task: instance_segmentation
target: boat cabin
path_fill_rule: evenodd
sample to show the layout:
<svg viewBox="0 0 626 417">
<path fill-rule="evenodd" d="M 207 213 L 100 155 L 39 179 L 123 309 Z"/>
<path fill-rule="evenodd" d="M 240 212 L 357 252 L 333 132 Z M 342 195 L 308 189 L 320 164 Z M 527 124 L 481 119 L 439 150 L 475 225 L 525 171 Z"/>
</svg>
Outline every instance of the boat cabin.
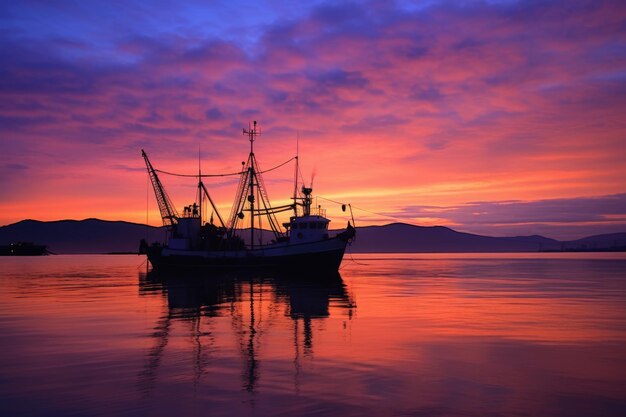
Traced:
<svg viewBox="0 0 626 417">
<path fill-rule="evenodd" d="M 177 223 L 173 227 L 173 233 L 168 242 L 168 246 L 173 249 L 188 250 L 197 247 L 200 241 L 201 219 L 199 213 L 198 206 L 195 202 L 194 204 L 184 207 L 183 216 L 177 219 Z"/>
<path fill-rule="evenodd" d="M 319 240 L 328 239 L 328 226 L 331 221 L 320 215 L 306 215 L 298 217 L 292 216 L 289 223 L 284 223 L 284 226 L 289 229 L 290 243 L 302 243 Z"/>
</svg>

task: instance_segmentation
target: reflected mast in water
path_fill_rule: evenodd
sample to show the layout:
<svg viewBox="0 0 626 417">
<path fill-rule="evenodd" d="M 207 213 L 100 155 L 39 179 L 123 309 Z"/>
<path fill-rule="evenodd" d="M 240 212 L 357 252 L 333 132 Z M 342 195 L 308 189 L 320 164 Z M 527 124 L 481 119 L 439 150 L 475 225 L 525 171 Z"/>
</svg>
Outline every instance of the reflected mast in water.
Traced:
<svg viewBox="0 0 626 417">
<path fill-rule="evenodd" d="M 249 287 L 249 298 L 250 296 L 249 304 L 250 312 L 248 334 L 248 340 L 246 348 L 246 353 L 243 357 L 245 365 L 244 378 L 244 388 L 249 392 L 253 392 L 256 383 L 258 379 L 258 361 L 256 356 L 255 339 L 257 332 L 255 325 L 254 293 L 254 282 L 250 280 Z"/>
<path fill-rule="evenodd" d="M 159 320 L 154 328 L 154 332 L 149 337 L 154 340 L 154 346 L 147 352 L 147 360 L 145 368 L 140 375 L 139 384 L 145 394 L 149 393 L 153 390 L 157 380 L 157 372 L 162 359 L 163 353 L 169 341 L 169 332 L 171 325 L 171 313 L 167 310 Z"/>
<path fill-rule="evenodd" d="M 352 311 L 355 307 L 345 288 L 343 281 L 338 273 L 326 277 L 297 281 L 288 276 L 273 275 L 268 277 L 225 276 L 199 277 L 167 276 L 154 271 L 139 274 L 139 290 L 141 295 L 147 296 L 158 295 L 167 300 L 164 312 L 150 337 L 155 341 L 153 346 L 147 353 L 146 370 L 140 375 L 140 383 L 146 392 L 151 392 L 158 382 L 158 371 L 168 344 L 170 331 L 176 321 L 191 323 L 191 340 L 193 345 L 194 387 L 198 387 L 201 376 L 207 374 L 209 361 L 203 339 L 205 335 L 210 338 L 209 346 L 219 346 L 220 342 L 213 332 L 204 330 L 216 321 L 230 316 L 231 328 L 236 336 L 243 365 L 242 380 L 242 389 L 253 394 L 261 377 L 260 354 L 263 344 L 263 334 L 283 317 L 287 317 L 292 321 L 294 354 L 294 390 L 299 391 L 299 377 L 302 370 L 301 357 L 313 359 L 314 321 L 330 317 L 330 304 L 346 310 L 348 319 L 352 316 Z M 286 314 L 282 316 L 278 314 L 282 309 Z"/>
</svg>

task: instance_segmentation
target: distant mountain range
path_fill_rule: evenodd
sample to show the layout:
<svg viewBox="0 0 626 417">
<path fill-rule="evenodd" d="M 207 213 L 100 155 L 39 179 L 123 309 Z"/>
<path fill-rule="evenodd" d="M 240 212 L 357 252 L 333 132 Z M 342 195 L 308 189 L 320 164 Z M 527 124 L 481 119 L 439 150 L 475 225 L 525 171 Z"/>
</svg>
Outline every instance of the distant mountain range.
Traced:
<svg viewBox="0 0 626 417">
<path fill-rule="evenodd" d="M 527 252 L 573 250 L 626 250 L 626 233 L 616 233 L 592 236 L 582 239 L 570 241 L 559 241 L 541 236 L 490 237 L 460 232 L 441 226 L 427 227 L 417 226 L 400 223 L 395 223 L 382 226 L 371 226 L 358 228 L 356 240 L 351 248 L 353 252 L 373 253 L 442 252 L 468 253 L 491 252 Z"/>
<path fill-rule="evenodd" d="M 387 225 L 358 227 L 356 240 L 352 243 L 351 252 L 360 253 L 461 252 L 526 252 L 572 250 L 626 250 L 626 233 L 617 233 L 592 236 L 582 239 L 564 242 L 540 236 L 491 237 L 459 232 L 443 226 L 426 227 L 397 223 Z M 49 221 L 24 220 L 10 225 L 0 227 L 0 244 L 7 244 L 15 242 L 30 242 L 47 245 L 49 250 L 54 253 L 98 253 L 137 252 L 140 240 L 145 239 L 150 242 L 163 240 L 164 232 L 162 228 L 121 221 L 107 221 L 97 219 Z"/>
<path fill-rule="evenodd" d="M 0 244 L 16 242 L 21 241 L 47 245 L 49 251 L 60 254 L 65 253 L 100 253 L 123 252 L 137 252 L 139 247 L 139 240 L 144 239 L 151 241 L 163 240 L 164 232 L 162 228 L 121 221 L 107 221 L 96 219 L 87 219 L 85 220 L 65 220 L 44 222 L 35 220 L 25 220 L 9 225 L 0 227 Z"/>
</svg>

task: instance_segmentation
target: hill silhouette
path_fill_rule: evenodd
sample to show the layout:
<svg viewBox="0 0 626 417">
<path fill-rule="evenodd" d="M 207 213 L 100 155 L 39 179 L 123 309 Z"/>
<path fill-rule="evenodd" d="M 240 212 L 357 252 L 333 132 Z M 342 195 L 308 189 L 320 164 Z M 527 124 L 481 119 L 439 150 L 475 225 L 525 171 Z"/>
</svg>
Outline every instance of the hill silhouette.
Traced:
<svg viewBox="0 0 626 417">
<path fill-rule="evenodd" d="M 626 248 L 626 232 L 592 236 L 582 239 L 563 242 L 541 236 L 492 237 L 460 232 L 441 226 L 424 227 L 400 223 L 393 223 L 388 225 L 359 227 L 357 231 L 357 237 L 350 250 L 355 253 L 457 252 L 525 252 L 571 250 L 601 250 Z M 9 225 L 0 227 L 0 244 L 7 244 L 20 241 L 47 245 L 49 250 L 55 253 L 90 253 L 137 252 L 140 239 L 145 239 L 150 242 L 163 240 L 165 236 L 163 228 L 122 221 L 108 221 L 96 219 L 50 221 L 25 220 Z"/>
<path fill-rule="evenodd" d="M 164 235 L 162 228 L 121 221 L 107 221 L 92 218 L 83 220 L 71 220 L 49 221 L 25 220 L 9 225 L 0 227 L 0 244 L 6 244 L 21 241 L 32 242 L 47 245 L 49 250 L 54 253 L 99 253 L 122 252 L 138 252 L 139 240 L 144 239 L 151 241 L 159 241 L 163 239 Z"/>
</svg>

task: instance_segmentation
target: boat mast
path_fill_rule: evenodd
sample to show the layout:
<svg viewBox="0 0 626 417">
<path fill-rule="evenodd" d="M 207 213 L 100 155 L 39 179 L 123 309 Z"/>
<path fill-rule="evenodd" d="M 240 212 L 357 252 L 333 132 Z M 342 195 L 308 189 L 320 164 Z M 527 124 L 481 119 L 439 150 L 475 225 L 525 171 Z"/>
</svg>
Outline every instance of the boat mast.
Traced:
<svg viewBox="0 0 626 417">
<path fill-rule="evenodd" d="M 203 186 L 201 170 L 201 161 L 200 144 L 198 147 L 198 197 L 199 211 L 200 225 L 202 225 L 203 211 Z"/>
<path fill-rule="evenodd" d="M 298 182 L 299 164 L 299 131 L 297 132 L 296 149 L 295 164 L 294 181 L 293 204 L 294 215 L 296 218 L 298 214 L 297 207 Z"/>
<path fill-rule="evenodd" d="M 205 204 L 204 205 L 205 197 L 209 202 L 214 212 L 217 216 L 221 226 L 226 230 L 230 237 L 230 231 L 228 231 L 226 225 L 221 216 L 215 204 L 202 180 L 201 165 L 201 151 L 199 145 L 198 152 L 198 198 L 199 210 L 200 224 L 203 225 L 205 216 L 203 211 Z M 208 205 L 207 210 L 208 212 Z M 211 217 L 212 220 L 212 214 Z"/>
<path fill-rule="evenodd" d="M 251 226 L 251 249 L 254 249 L 254 215 L 255 217 L 254 209 L 255 198 L 254 191 L 254 180 L 256 176 L 254 166 L 254 157 L 253 144 L 256 136 L 260 134 L 257 130 L 257 121 L 255 120 L 252 128 L 243 129 L 243 134 L 248 136 L 250 143 L 250 150 L 248 170 L 249 186 L 249 194 L 247 198 L 250 204 Z"/>
<path fill-rule="evenodd" d="M 276 240 L 282 236 L 275 214 L 282 211 L 290 210 L 294 207 L 292 204 L 275 208 L 271 207 L 270 203 L 261 174 L 263 173 L 256 160 L 254 152 L 254 142 L 257 136 L 262 133 L 254 120 L 253 125 L 249 125 L 248 129 L 243 128 L 243 134 L 247 136 L 250 142 L 250 153 L 247 162 L 242 162 L 242 171 L 234 205 L 231 210 L 229 226 L 230 233 L 234 233 L 237 229 L 239 221 L 244 219 L 244 212 L 249 212 L 251 217 L 250 226 L 251 241 L 249 246 L 251 249 L 257 246 L 254 240 L 256 223 L 256 216 L 267 216 L 268 222 Z M 261 229 L 262 225 L 259 219 L 259 228 Z M 263 245 L 262 238 L 258 244 Z"/>
</svg>

